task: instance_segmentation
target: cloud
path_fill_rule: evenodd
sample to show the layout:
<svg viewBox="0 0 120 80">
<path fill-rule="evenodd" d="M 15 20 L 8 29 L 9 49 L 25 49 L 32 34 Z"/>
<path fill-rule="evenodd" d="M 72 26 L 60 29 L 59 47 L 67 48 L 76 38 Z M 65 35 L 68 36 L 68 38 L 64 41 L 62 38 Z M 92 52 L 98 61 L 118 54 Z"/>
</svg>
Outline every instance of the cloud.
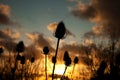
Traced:
<svg viewBox="0 0 120 80">
<path fill-rule="evenodd" d="M 16 30 L 10 30 L 9 28 L 5 28 L 7 29 L 0 30 L 0 40 L 4 40 L 13 41 L 18 39 L 19 37 L 20 39 L 20 33 Z"/>
<path fill-rule="evenodd" d="M 13 40 L 9 34 L 9 31 L 5 30 L 4 32 L 4 30 L 0 30 L 0 40 L 5 40 L 12 41 Z"/>
<path fill-rule="evenodd" d="M 13 23 L 10 19 L 10 7 L 8 5 L 0 4 L 0 24 L 3 25 L 12 25 Z"/>
<path fill-rule="evenodd" d="M 119 33 L 120 35 L 120 26 L 119 28 L 120 22 L 119 23 L 120 15 L 120 0 L 113 0 L 115 1 L 111 0 L 90 0 L 89 3 L 85 4 L 85 3 L 78 2 L 77 6 L 72 10 L 72 14 L 75 16 L 80 18 L 89 20 L 95 23 L 97 25 L 93 26 L 92 32 L 96 35 L 96 34 L 100 36 L 100 35 L 103 36 L 110 37 L 108 38 L 118 39 L 120 37 Z"/>
<path fill-rule="evenodd" d="M 43 47 L 48 46 L 51 51 L 55 51 L 54 50 L 52 47 L 50 42 L 52 42 L 48 40 L 50 39 L 45 38 L 44 35 L 36 32 L 34 33 L 26 33 L 26 36 L 34 42 L 34 44 L 38 45 L 40 48 L 45 48 Z"/>
<path fill-rule="evenodd" d="M 31 34 L 29 33 L 24 34 L 26 35 L 28 39 L 32 40 L 34 42 L 37 40 L 38 36 L 38 35 L 34 33 Z"/>
<path fill-rule="evenodd" d="M 57 27 L 58 23 L 54 22 L 52 23 L 50 23 L 47 27 L 49 31 L 54 32 L 55 32 L 55 31 Z M 75 37 L 75 35 L 67 29 L 66 28 L 66 32 L 68 36 Z"/>
<path fill-rule="evenodd" d="M 85 4 L 81 2 L 78 2 L 77 7 L 77 9 L 74 9 L 72 12 L 74 15 L 75 16 L 85 19 L 83 18 L 92 18 L 96 15 L 96 11 L 95 11 L 94 7 L 93 7 L 90 5 Z"/>
<path fill-rule="evenodd" d="M 0 46 L 2 46 L 10 52 L 16 52 L 16 43 L 12 41 L 6 40 L 2 41 L 4 40 L 0 41 Z"/>
<path fill-rule="evenodd" d="M 55 31 L 58 23 L 54 22 L 52 23 L 50 23 L 47 27 L 47 29 L 53 32 Z"/>
<path fill-rule="evenodd" d="M 20 38 L 20 33 L 16 30 L 14 30 L 12 34 L 12 38 L 15 40 Z"/>
<path fill-rule="evenodd" d="M 33 44 L 30 45 L 25 48 L 24 55 L 26 58 L 31 59 L 33 57 L 36 59 L 40 59 L 42 57 L 42 53 L 41 52 L 38 48 L 39 47 L 37 47 Z"/>
<path fill-rule="evenodd" d="M 15 52 L 15 49 L 16 45 L 15 40 L 19 38 L 20 37 L 19 32 L 10 30 L 8 27 L 7 29 L 1 30 L 0 31 L 0 46 L 2 46 L 9 51 Z"/>
<path fill-rule="evenodd" d="M 75 54 L 79 54 L 80 51 L 81 53 L 81 49 L 82 45 L 78 44 L 74 44 L 76 43 L 72 44 L 65 44 L 59 49 L 64 52 L 64 51 L 68 51 L 74 54 L 75 56 Z"/>
</svg>

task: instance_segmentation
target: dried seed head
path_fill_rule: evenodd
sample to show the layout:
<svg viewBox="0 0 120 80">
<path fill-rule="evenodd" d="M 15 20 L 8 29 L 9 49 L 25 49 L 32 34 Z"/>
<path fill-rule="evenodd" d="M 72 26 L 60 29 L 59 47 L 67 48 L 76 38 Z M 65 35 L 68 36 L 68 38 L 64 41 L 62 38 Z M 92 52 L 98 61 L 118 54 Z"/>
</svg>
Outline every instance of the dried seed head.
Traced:
<svg viewBox="0 0 120 80">
<path fill-rule="evenodd" d="M 72 58 L 68 57 L 65 62 L 66 67 L 67 66 L 70 66 L 71 63 L 71 59 Z"/>
<path fill-rule="evenodd" d="M 61 21 L 57 26 L 55 33 L 55 37 L 61 39 L 65 36 L 66 30 L 64 23 Z"/>
<path fill-rule="evenodd" d="M 32 63 L 36 60 L 35 59 L 33 56 L 31 59 L 31 63 Z"/>
<path fill-rule="evenodd" d="M 0 48 L 0 54 L 4 53 L 3 52 L 3 48 Z"/>
<path fill-rule="evenodd" d="M 46 56 L 49 52 L 49 48 L 48 47 L 44 47 L 43 50 L 43 51 Z"/>
<path fill-rule="evenodd" d="M 17 60 L 21 60 L 21 56 L 18 54 L 16 58 Z"/>
<path fill-rule="evenodd" d="M 24 48 L 24 44 L 23 41 L 21 41 L 17 44 L 16 49 L 16 51 L 19 52 L 23 52 L 25 47 Z"/>
<path fill-rule="evenodd" d="M 66 60 L 69 56 L 68 51 L 65 51 L 63 60 L 66 61 Z"/>
<path fill-rule="evenodd" d="M 77 64 L 79 60 L 77 56 L 74 58 L 74 64 Z"/>
</svg>

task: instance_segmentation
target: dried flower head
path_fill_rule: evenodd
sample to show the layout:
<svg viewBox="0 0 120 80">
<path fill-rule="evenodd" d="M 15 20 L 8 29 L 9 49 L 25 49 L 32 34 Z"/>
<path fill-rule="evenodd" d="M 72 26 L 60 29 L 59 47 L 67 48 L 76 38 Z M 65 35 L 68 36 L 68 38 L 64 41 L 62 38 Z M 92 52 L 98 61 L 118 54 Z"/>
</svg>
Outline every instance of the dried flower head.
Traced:
<svg viewBox="0 0 120 80">
<path fill-rule="evenodd" d="M 65 62 L 66 67 L 67 66 L 70 66 L 71 63 L 71 59 L 72 58 L 68 57 Z"/>
<path fill-rule="evenodd" d="M 23 41 L 21 41 L 17 44 L 16 49 L 16 51 L 19 52 L 23 52 L 25 47 L 24 48 L 24 44 Z"/>
<path fill-rule="evenodd" d="M 4 53 L 3 52 L 3 48 L 0 48 L 0 54 Z"/>
<path fill-rule="evenodd" d="M 79 60 L 77 56 L 74 58 L 74 64 L 77 64 Z"/>
<path fill-rule="evenodd" d="M 66 61 L 66 60 L 69 56 L 68 51 L 65 51 L 63 60 Z"/>
<path fill-rule="evenodd" d="M 44 47 L 43 50 L 43 51 L 46 56 L 49 52 L 49 48 L 48 47 Z"/>
<path fill-rule="evenodd" d="M 16 58 L 17 60 L 21 60 L 21 55 L 18 54 Z"/>
<path fill-rule="evenodd" d="M 55 37 L 60 39 L 64 38 L 66 31 L 66 29 L 64 23 L 61 21 L 57 26 L 55 33 Z"/>
<path fill-rule="evenodd" d="M 31 63 L 32 63 L 36 60 L 35 59 L 33 56 L 31 59 Z"/>
</svg>

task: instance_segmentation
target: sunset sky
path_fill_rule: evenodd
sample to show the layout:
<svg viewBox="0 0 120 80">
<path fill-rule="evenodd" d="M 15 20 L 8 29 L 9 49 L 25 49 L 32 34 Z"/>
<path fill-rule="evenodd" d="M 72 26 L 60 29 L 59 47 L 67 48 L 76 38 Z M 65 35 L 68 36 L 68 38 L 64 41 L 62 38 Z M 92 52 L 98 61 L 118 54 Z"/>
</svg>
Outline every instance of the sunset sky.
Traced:
<svg viewBox="0 0 120 80">
<path fill-rule="evenodd" d="M 55 49 L 56 44 L 55 44 L 57 40 L 56 40 L 54 36 L 54 32 L 55 28 L 60 21 L 64 22 L 67 29 L 67 38 L 62 41 L 61 42 L 61 43 L 66 45 L 66 43 L 71 43 L 73 44 L 65 47 L 70 50 L 69 46 L 70 47 L 75 50 L 73 51 L 79 51 L 80 47 L 79 49 L 79 44 L 83 42 L 83 35 L 87 37 L 94 36 L 102 37 L 107 38 L 117 39 L 119 38 L 120 30 L 119 26 L 120 24 L 119 20 L 120 14 L 120 9 L 119 0 L 114 1 L 110 0 L 83 0 L 34 0 L 0 0 L 1 1 L 0 8 L 0 37 L 1 39 L 10 41 L 10 40 L 14 41 L 16 38 L 19 42 L 19 40 L 23 40 L 27 46 L 32 40 L 33 44 L 31 45 L 35 44 L 40 45 L 38 46 L 42 48 L 47 45 L 48 46 L 52 48 L 53 46 Z M 72 45 L 76 43 L 78 44 L 78 45 Z M 90 41 L 92 40 L 88 40 L 88 42 Z"/>
<path fill-rule="evenodd" d="M 55 57 L 54 56 L 56 48 L 57 40 L 54 33 L 57 26 L 59 22 L 63 21 L 65 25 L 66 29 L 67 37 L 66 36 L 61 40 L 60 38 L 60 43 L 59 47 L 57 46 L 58 51 L 57 64 L 59 64 L 57 68 L 56 68 L 60 73 L 57 74 L 63 74 L 58 70 L 64 70 L 64 65 L 63 59 L 65 51 L 69 51 L 70 57 L 72 60 L 77 56 L 79 59 L 79 61 L 76 73 L 80 75 L 80 69 L 82 72 L 82 69 L 86 69 L 88 72 L 92 70 L 91 64 L 92 61 L 92 66 L 96 66 L 97 63 L 97 68 L 100 63 L 100 62 L 105 59 L 105 61 L 110 60 L 110 66 L 111 64 L 111 60 L 109 59 L 111 55 L 116 57 L 118 56 L 117 55 L 113 55 L 109 53 L 117 53 L 120 43 L 119 44 L 120 36 L 120 0 L 0 0 L 0 49 L 4 48 L 4 52 L 0 52 L 10 57 L 11 57 L 9 54 L 18 52 L 16 48 L 19 42 L 19 41 L 23 41 L 25 45 L 25 49 L 22 55 L 22 56 L 26 56 L 24 57 L 29 60 L 33 57 L 34 57 L 36 61 L 40 60 L 40 63 L 44 64 L 44 51 L 44 47 L 48 47 L 49 51 L 48 60 L 49 65 L 53 66 L 52 62 Z M 44 65 L 40 65 L 41 69 L 43 69 Z M 91 68 L 91 70 L 88 70 L 87 66 Z M 104 57 L 103 53 L 107 53 Z M 49 66 L 50 72 L 52 68 L 51 66 L 51 68 Z M 15 58 L 15 62 L 16 60 L 15 56 L 13 56 Z M 89 78 L 91 74 L 89 73 Z M 17 54 L 12 54 L 16 55 L 17 58 Z M 84 75 L 84 72 L 81 74 Z M 117 61 L 117 57 L 116 59 L 115 61 Z M 61 69 L 58 67 L 62 67 Z M 86 67 L 84 66 L 87 65 Z"/>
<path fill-rule="evenodd" d="M 8 14 L 11 21 L 15 22 L 15 24 L 13 25 L 0 25 L 0 29 L 6 29 L 8 27 L 10 29 L 14 29 L 20 33 L 20 39 L 21 39 L 27 42 L 25 38 L 26 38 L 25 35 L 26 33 L 39 32 L 45 36 L 47 37 L 52 36 L 54 39 L 53 34 L 52 32 L 47 29 L 48 25 L 53 23 L 57 23 L 61 21 L 63 21 L 64 22 L 66 27 L 70 32 L 72 34 L 72 38 L 70 37 L 66 38 L 65 40 L 68 42 L 75 42 L 79 43 L 81 42 L 81 38 L 85 32 L 89 31 L 93 25 L 94 24 L 86 20 L 77 18 L 71 13 L 71 8 L 76 7 L 77 2 L 73 0 L 0 0 L 1 4 L 7 5 L 9 8 Z M 88 3 L 88 0 L 80 0 L 86 3 Z"/>
</svg>

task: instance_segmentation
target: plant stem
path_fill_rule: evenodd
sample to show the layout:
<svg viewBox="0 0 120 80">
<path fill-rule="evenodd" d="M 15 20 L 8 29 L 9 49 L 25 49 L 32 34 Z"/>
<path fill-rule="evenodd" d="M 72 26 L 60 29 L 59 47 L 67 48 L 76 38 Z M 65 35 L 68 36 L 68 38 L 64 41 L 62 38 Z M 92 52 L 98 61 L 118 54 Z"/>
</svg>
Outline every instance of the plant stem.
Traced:
<svg viewBox="0 0 120 80">
<path fill-rule="evenodd" d="M 74 73 L 75 65 L 74 63 L 73 68 L 71 75 L 71 80 L 72 78 Z"/>
<path fill-rule="evenodd" d="M 45 70 L 46 80 L 47 80 L 47 55 L 45 55 Z"/>
<path fill-rule="evenodd" d="M 57 59 L 57 55 L 59 44 L 60 39 L 58 38 L 56 50 L 55 57 L 55 61 Z M 52 75 L 52 80 L 53 80 L 54 76 L 54 74 L 55 66 L 56 62 L 54 62 Z"/>
<path fill-rule="evenodd" d="M 21 76 L 21 80 L 23 79 L 23 63 L 22 65 Z"/>
<path fill-rule="evenodd" d="M 67 69 L 67 66 L 66 66 L 64 71 L 63 75 L 62 75 L 60 80 L 62 80 L 62 79 L 64 76 Z"/>
</svg>

